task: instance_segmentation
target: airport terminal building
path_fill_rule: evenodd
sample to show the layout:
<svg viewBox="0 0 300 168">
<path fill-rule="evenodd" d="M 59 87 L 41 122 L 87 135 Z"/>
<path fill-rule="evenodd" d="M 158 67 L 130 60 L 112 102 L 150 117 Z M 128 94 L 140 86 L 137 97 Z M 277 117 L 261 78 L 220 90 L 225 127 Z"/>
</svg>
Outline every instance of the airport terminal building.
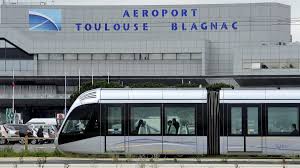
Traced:
<svg viewBox="0 0 300 168">
<path fill-rule="evenodd" d="M 248 4 L 181 5 L 145 6 L 63 6 L 42 4 L 38 5 L 10 4 L 1 4 L 0 44 L 0 111 L 4 114 L 6 108 L 11 107 L 12 97 L 12 88 L 11 84 L 14 77 L 15 85 L 15 109 L 28 118 L 50 116 L 63 111 L 64 103 L 64 91 L 65 75 L 67 78 L 67 95 L 78 88 L 79 82 L 95 79 L 108 79 L 124 83 L 146 81 L 170 82 L 174 83 L 191 81 L 203 84 L 218 82 L 226 82 L 238 86 L 274 86 L 279 87 L 300 85 L 300 44 L 292 43 L 291 30 L 291 8 L 287 5 L 276 3 L 252 3 Z"/>
</svg>

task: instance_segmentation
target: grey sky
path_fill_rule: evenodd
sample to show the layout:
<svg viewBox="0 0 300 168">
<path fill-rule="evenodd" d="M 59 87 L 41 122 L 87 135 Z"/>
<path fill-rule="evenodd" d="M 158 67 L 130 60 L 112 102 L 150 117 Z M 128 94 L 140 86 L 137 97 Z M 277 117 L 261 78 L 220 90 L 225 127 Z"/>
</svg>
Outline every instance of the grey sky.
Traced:
<svg viewBox="0 0 300 168">
<path fill-rule="evenodd" d="M 29 2 L 35 2 L 40 1 L 44 2 L 45 1 L 49 4 L 62 5 L 152 5 L 173 4 L 210 4 L 231 3 L 247 3 L 268 2 L 276 2 L 286 4 L 291 6 L 292 14 L 291 12 L 292 21 L 291 32 L 293 36 L 293 41 L 300 41 L 300 0 L 10 0 L 6 0 L 4 1 L 17 2 L 15 1 L 22 2 L 22 1 Z"/>
</svg>

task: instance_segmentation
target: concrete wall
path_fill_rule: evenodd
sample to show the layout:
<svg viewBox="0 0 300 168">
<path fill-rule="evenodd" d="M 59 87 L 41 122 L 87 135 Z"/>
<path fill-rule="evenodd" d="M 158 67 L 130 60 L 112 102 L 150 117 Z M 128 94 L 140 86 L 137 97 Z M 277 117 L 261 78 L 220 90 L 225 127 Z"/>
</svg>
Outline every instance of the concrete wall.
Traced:
<svg viewBox="0 0 300 168">
<path fill-rule="evenodd" d="M 0 34 L 4 36 L 16 32 L 23 34 L 22 38 L 14 37 L 13 42 L 19 43 L 18 40 L 26 39 L 32 42 L 24 43 L 24 49 L 31 53 L 94 53 L 117 52 L 118 47 L 121 52 L 136 52 L 132 50 L 135 49 L 145 50 L 146 46 L 150 52 L 157 52 L 157 50 L 166 51 L 166 47 L 169 46 L 174 49 L 192 47 L 192 45 L 187 46 L 176 43 L 187 41 L 207 40 L 218 43 L 229 42 L 270 42 L 289 41 L 290 37 L 290 25 L 281 23 L 289 23 L 290 19 L 290 7 L 288 6 L 276 3 L 260 3 L 256 4 L 237 4 L 215 5 L 191 5 L 169 6 L 70 6 L 1 6 L 2 22 L 1 27 L 4 30 Z M 28 18 L 28 13 L 30 9 L 35 9 L 38 8 L 61 9 L 62 13 L 62 32 L 45 32 L 29 31 Z M 79 31 L 76 30 L 76 23 L 148 23 L 152 28 L 148 31 L 136 31 L 130 30 L 125 32 Z M 234 21 L 238 21 L 238 30 L 234 30 L 230 29 L 221 31 L 220 30 L 178 31 L 170 31 L 170 23 L 175 22 L 182 22 L 189 23 L 194 22 L 199 23 L 204 21 L 209 22 L 221 22 L 225 21 L 230 23 Z M 186 10 L 195 9 L 200 12 L 194 17 L 190 14 L 186 17 L 177 16 L 177 17 L 168 16 L 164 17 L 160 16 L 154 18 L 150 17 L 145 18 L 141 17 L 136 18 L 134 17 L 122 17 L 124 11 L 128 9 L 129 13 L 135 9 L 139 10 L 146 9 L 150 10 L 157 9 L 167 9 L 170 11 L 173 9 L 188 9 Z M 171 44 L 163 45 L 166 40 Z M 212 48 L 220 48 L 219 44 Z M 225 49 L 230 47 L 221 47 Z"/>
<path fill-rule="evenodd" d="M 30 99 L 37 99 L 41 100 L 46 99 L 52 100 L 50 99 L 64 99 L 64 92 L 60 91 L 63 90 L 57 86 L 49 85 L 48 86 L 42 85 L 16 85 L 15 88 L 15 93 L 14 95 L 15 99 L 25 99 L 23 100 Z M 0 85 L 0 100 L 3 99 L 5 100 L 12 99 L 13 91 L 12 86 L 4 85 Z M 67 86 L 67 98 L 69 98 L 71 92 L 78 88 L 73 86 L 69 86 L 68 88 Z"/>
<path fill-rule="evenodd" d="M 87 54 L 85 59 L 89 59 L 89 54 L 126 53 L 130 54 L 141 53 L 206 53 L 203 57 L 206 60 L 196 61 L 191 60 L 185 68 L 186 62 L 179 61 L 170 63 L 169 61 L 157 63 L 154 61 L 141 62 L 137 61 L 117 61 L 108 66 L 121 70 L 114 70 L 118 76 L 127 75 L 131 76 L 144 75 L 157 75 L 162 74 L 168 76 L 174 76 L 179 75 L 181 70 L 171 70 L 180 67 L 184 67 L 183 74 L 188 76 L 197 75 L 230 75 L 234 74 L 233 61 L 233 49 L 243 46 L 262 44 L 275 44 L 279 42 L 289 42 L 290 38 L 290 7 L 286 5 L 275 3 L 256 3 L 252 4 L 233 4 L 211 5 L 189 5 L 167 6 L 46 6 L 33 6 L 1 5 L 1 25 L 0 37 L 5 37 L 23 49 L 30 53 L 43 54 Z M 62 13 L 62 30 L 59 32 L 47 32 L 29 31 L 28 18 L 29 9 L 36 9 L 38 8 L 61 9 Z M 75 23 L 106 23 L 149 23 L 150 27 L 149 31 L 111 31 L 107 32 L 103 31 L 77 31 Z M 231 23 L 237 20 L 239 29 L 217 30 L 179 31 L 172 31 L 169 24 L 174 22 L 179 23 L 185 22 L 187 26 L 191 26 L 191 22 L 222 22 L 224 21 Z M 179 16 L 177 17 L 168 16 L 128 18 L 122 16 L 124 11 L 142 10 L 144 9 L 150 10 L 157 9 L 159 10 L 166 9 L 170 12 L 173 8 L 179 10 L 185 9 L 189 10 L 194 9 L 200 12 L 194 17 L 190 14 L 186 17 Z M 44 66 L 51 65 L 51 61 L 37 61 L 38 71 L 34 74 L 54 76 L 59 74 L 54 71 L 45 72 L 48 70 Z M 131 66 L 133 70 L 125 70 L 114 64 L 125 64 Z M 86 70 L 84 61 L 75 61 L 81 68 Z M 101 69 L 108 62 L 98 61 L 95 64 L 101 65 Z M 60 63 L 65 65 L 71 66 L 71 61 L 61 61 Z M 162 68 L 152 68 L 161 66 L 171 68 L 167 71 Z M 103 74 L 103 70 L 99 70 L 99 75 Z M 92 70 L 87 68 L 86 73 Z M 57 68 L 62 69 L 60 64 Z M 200 66 L 195 64 L 203 64 Z"/>
</svg>

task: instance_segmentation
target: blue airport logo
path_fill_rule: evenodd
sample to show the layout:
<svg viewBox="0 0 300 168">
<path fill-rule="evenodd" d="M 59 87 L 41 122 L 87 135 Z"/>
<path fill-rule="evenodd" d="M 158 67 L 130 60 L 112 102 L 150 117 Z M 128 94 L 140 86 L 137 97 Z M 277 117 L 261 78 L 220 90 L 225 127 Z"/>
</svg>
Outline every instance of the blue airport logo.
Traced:
<svg viewBox="0 0 300 168">
<path fill-rule="evenodd" d="M 55 31 L 53 32 L 61 31 L 61 18 L 62 20 L 61 14 L 61 10 L 59 9 L 30 9 L 29 12 L 29 30 L 34 31 Z"/>
</svg>

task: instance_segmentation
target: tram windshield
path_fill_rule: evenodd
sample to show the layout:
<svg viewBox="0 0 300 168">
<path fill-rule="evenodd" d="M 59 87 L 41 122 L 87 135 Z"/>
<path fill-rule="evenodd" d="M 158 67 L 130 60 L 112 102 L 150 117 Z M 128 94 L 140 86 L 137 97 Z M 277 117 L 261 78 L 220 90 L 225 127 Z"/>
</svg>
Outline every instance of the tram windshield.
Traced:
<svg viewBox="0 0 300 168">
<path fill-rule="evenodd" d="M 96 104 L 86 104 L 88 105 L 83 105 L 75 108 L 68 117 L 64 125 L 60 135 L 60 140 L 65 141 L 71 142 L 77 140 L 92 137 L 101 135 L 100 134 L 100 129 L 99 112 L 98 105 Z M 63 142 L 61 143 L 65 143 L 67 142 Z"/>
<path fill-rule="evenodd" d="M 83 105 L 85 106 L 76 107 L 78 108 L 74 109 L 68 118 L 65 125 L 62 130 L 62 133 L 77 133 L 82 134 L 87 132 L 91 132 L 98 131 L 99 127 L 99 119 L 98 119 L 94 116 L 96 115 L 93 108 L 93 105 Z"/>
</svg>

